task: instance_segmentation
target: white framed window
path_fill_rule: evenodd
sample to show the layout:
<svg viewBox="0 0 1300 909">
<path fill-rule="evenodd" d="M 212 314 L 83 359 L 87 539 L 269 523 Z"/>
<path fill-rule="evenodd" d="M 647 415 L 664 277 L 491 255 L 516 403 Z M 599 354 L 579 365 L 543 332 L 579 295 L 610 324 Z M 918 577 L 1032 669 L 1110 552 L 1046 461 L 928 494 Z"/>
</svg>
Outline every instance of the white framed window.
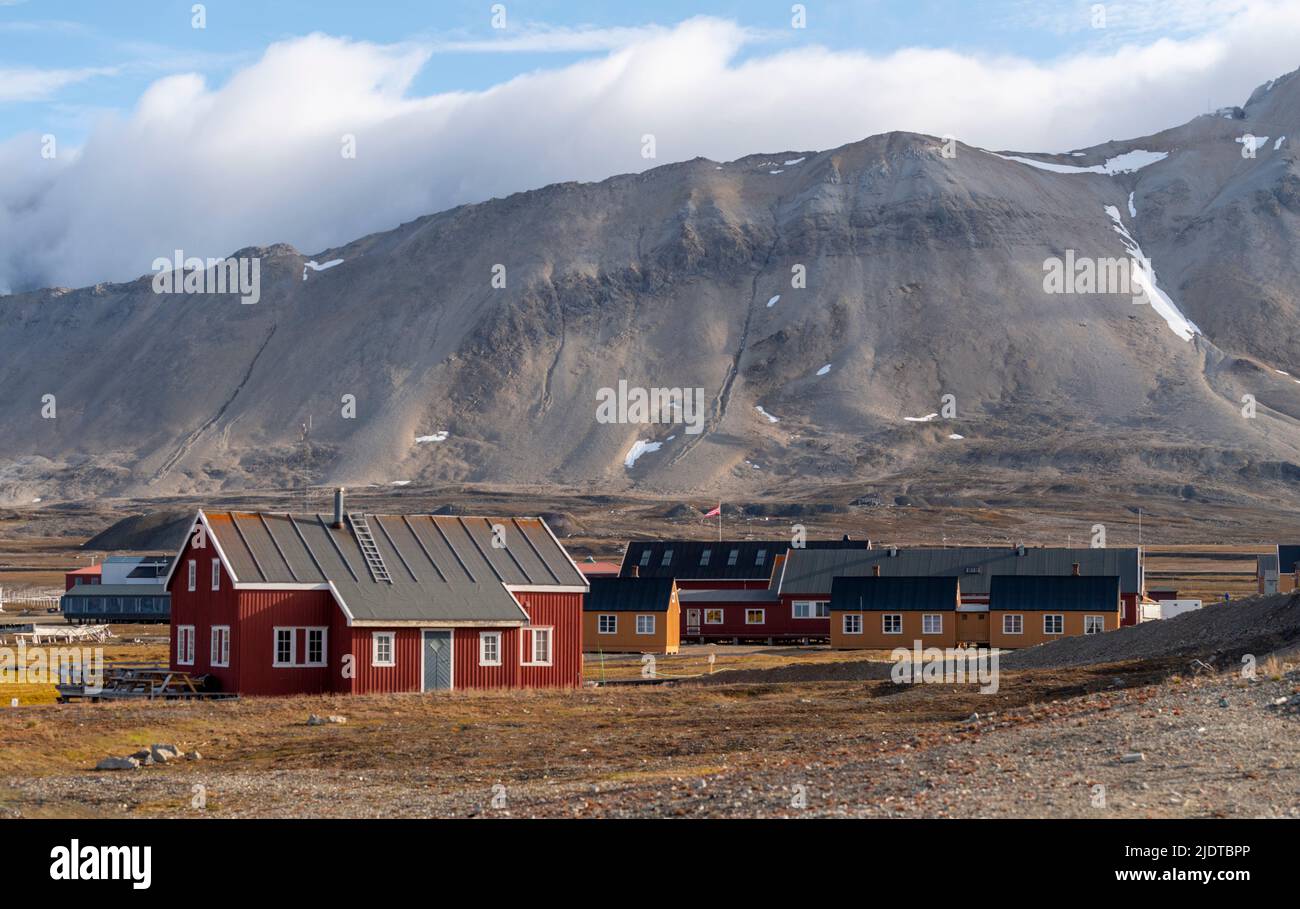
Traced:
<svg viewBox="0 0 1300 909">
<path fill-rule="evenodd" d="M 304 666 L 324 666 L 326 662 L 326 629 L 322 627 L 306 629 L 306 659 Z"/>
<path fill-rule="evenodd" d="M 273 666 L 293 666 L 295 662 L 296 637 L 294 628 L 284 627 L 276 627 L 274 631 L 274 651 Z"/>
<path fill-rule="evenodd" d="M 211 561 L 211 588 L 214 592 L 220 590 L 221 566 L 220 558 L 213 558 Z"/>
<path fill-rule="evenodd" d="M 1043 628 L 1044 634 L 1059 635 L 1064 633 L 1064 620 L 1063 614 L 1048 614 L 1043 616 Z"/>
<path fill-rule="evenodd" d="M 211 631 L 210 654 L 210 665 L 214 667 L 229 667 L 230 643 L 230 626 L 212 626 Z"/>
<path fill-rule="evenodd" d="M 745 623 L 748 625 L 758 625 L 765 624 L 765 609 L 746 609 L 745 614 Z"/>
<path fill-rule="evenodd" d="M 825 601 L 803 600 L 792 601 L 793 618 L 798 619 L 825 618 L 829 617 L 829 603 Z"/>
<path fill-rule="evenodd" d="M 293 667 L 319 667 L 327 665 L 327 628 L 323 626 L 298 627 L 278 626 L 273 629 L 273 666 L 286 668 Z M 303 639 L 303 646 L 300 651 L 298 640 L 300 632 Z"/>
<path fill-rule="evenodd" d="M 176 660 L 179 665 L 193 665 L 195 661 L 195 625 L 182 625 L 177 627 L 177 651 Z"/>
<path fill-rule="evenodd" d="M 480 632 L 479 639 L 479 666 L 502 666 L 501 655 L 501 632 L 492 632 Z"/>
<path fill-rule="evenodd" d="M 902 614 L 882 614 L 882 632 L 885 634 L 902 634 Z"/>
<path fill-rule="evenodd" d="M 1100 634 L 1105 631 L 1104 616 L 1100 615 L 1084 615 L 1084 635 Z"/>
<path fill-rule="evenodd" d="M 523 629 L 521 640 L 524 650 L 524 658 L 521 662 L 525 665 L 552 665 L 552 627 L 528 627 Z"/>
<path fill-rule="evenodd" d="M 842 625 L 843 633 L 847 635 L 859 635 L 863 633 L 862 616 L 857 614 L 845 614 L 842 618 Z"/>
<path fill-rule="evenodd" d="M 196 590 L 197 584 L 197 564 L 196 560 L 188 560 L 187 567 L 187 589 L 192 592 Z"/>
<path fill-rule="evenodd" d="M 724 611 L 720 608 L 713 608 L 704 610 L 704 624 L 709 625 L 716 625 L 724 623 Z"/>
<path fill-rule="evenodd" d="M 653 635 L 655 632 L 655 616 L 652 614 L 640 614 L 636 616 L 636 633 L 639 635 Z"/>
<path fill-rule="evenodd" d="M 395 666 L 395 632 L 374 632 L 372 636 L 372 666 L 383 667 L 390 667 Z"/>
<path fill-rule="evenodd" d="M 1023 616 L 1019 614 L 1007 614 L 1003 616 L 1003 633 L 1010 635 L 1019 635 L 1023 633 Z"/>
<path fill-rule="evenodd" d="M 611 635 L 617 633 L 617 614 L 600 614 L 598 617 L 598 633 Z"/>
<path fill-rule="evenodd" d="M 933 635 L 942 634 L 943 628 L 943 617 L 941 613 L 939 614 L 923 614 L 923 622 L 922 633 L 928 635 Z"/>
</svg>

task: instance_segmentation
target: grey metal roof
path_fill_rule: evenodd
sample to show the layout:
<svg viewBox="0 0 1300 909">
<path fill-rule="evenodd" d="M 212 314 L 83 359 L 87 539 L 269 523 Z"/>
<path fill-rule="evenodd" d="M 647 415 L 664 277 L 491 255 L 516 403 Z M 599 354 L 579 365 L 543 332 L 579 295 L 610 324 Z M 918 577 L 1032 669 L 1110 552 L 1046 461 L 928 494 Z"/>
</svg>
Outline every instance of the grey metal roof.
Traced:
<svg viewBox="0 0 1300 909">
<path fill-rule="evenodd" d="M 992 579 L 989 611 L 1117 611 L 1120 606 L 1120 578 L 1116 576 L 1018 576 L 998 575 Z"/>
<path fill-rule="evenodd" d="M 955 611 L 958 604 L 960 578 L 950 577 L 868 576 L 864 577 L 838 577 L 832 582 L 830 611 Z"/>
<path fill-rule="evenodd" d="M 1120 576 L 1124 593 L 1137 593 L 1141 590 L 1139 553 L 1137 549 L 1047 548 L 1025 547 L 1021 556 L 1016 548 L 961 547 L 944 549 L 924 548 L 899 548 L 893 557 L 889 548 L 866 550 L 790 550 L 781 573 L 780 590 L 781 595 L 828 595 L 835 577 L 871 576 L 873 566 L 879 565 L 883 576 L 951 576 L 960 578 L 962 594 L 984 594 L 989 592 L 990 579 L 995 575 L 1071 575 L 1073 563 L 1079 563 L 1083 575 Z"/>
<path fill-rule="evenodd" d="M 674 582 L 672 578 L 607 577 L 590 579 L 590 590 L 584 597 L 584 612 L 667 612 L 670 606 Z"/>
<path fill-rule="evenodd" d="M 791 541 L 787 539 L 759 541 L 632 541 L 627 545 L 620 571 L 620 576 L 632 576 L 634 567 L 639 577 L 671 577 L 680 580 L 766 580 L 771 577 L 776 558 L 791 549 Z M 871 544 L 867 541 L 842 540 L 806 541 L 806 548 L 866 548 Z"/>
<path fill-rule="evenodd" d="M 167 589 L 161 584 L 133 584 L 111 584 L 77 585 L 63 593 L 61 597 L 72 597 L 76 598 L 89 597 L 124 596 L 169 596 Z"/>
<path fill-rule="evenodd" d="M 421 515 L 364 515 L 391 581 L 374 580 L 349 519 L 339 528 L 332 527 L 330 516 L 232 512 L 205 513 L 206 519 L 240 584 L 320 584 L 331 581 L 355 621 L 521 622 L 527 617 L 506 586 L 587 588 L 587 582 L 540 518 L 495 518 Z M 504 547 L 494 546 L 493 525 L 504 527 Z"/>
<path fill-rule="evenodd" d="M 1278 560 L 1281 573 L 1291 573 L 1296 570 L 1297 563 L 1300 563 L 1300 545 L 1294 545 L 1280 544 L 1278 547 Z"/>
</svg>

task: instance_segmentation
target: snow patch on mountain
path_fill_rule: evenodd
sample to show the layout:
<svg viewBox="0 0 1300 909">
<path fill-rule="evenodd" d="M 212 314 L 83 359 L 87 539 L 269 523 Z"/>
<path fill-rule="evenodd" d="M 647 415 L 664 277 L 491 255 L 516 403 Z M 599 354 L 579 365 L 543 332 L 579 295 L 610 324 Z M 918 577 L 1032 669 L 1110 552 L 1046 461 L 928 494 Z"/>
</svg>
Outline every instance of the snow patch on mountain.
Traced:
<svg viewBox="0 0 1300 909">
<path fill-rule="evenodd" d="M 1120 236 L 1132 260 L 1132 279 L 1144 293 L 1151 305 L 1180 339 L 1190 341 L 1194 335 L 1201 334 L 1200 329 L 1182 314 L 1172 299 L 1159 288 L 1153 266 L 1143 253 L 1140 246 L 1124 226 L 1121 214 L 1115 206 L 1106 206 L 1105 211 L 1114 223 L 1114 229 Z"/>
<path fill-rule="evenodd" d="M 303 270 L 303 274 L 302 281 L 308 280 L 308 269 L 317 272 L 321 272 L 339 265 L 343 263 L 344 259 L 339 258 L 323 263 L 317 263 L 315 260 L 305 263 Z"/>
<path fill-rule="evenodd" d="M 631 469 L 642 455 L 660 450 L 663 443 L 646 440 L 637 440 L 626 454 L 624 462 L 625 467 Z"/>
<path fill-rule="evenodd" d="M 1084 167 L 1051 163 L 1021 156 L 994 154 L 999 158 L 1025 164 L 1046 171 L 1064 174 L 1075 174 L 1092 173 L 1106 175 L 1114 175 L 1134 172 L 1168 158 L 1169 153 L 1140 150 L 1134 150 L 1106 160 L 1104 164 Z"/>
</svg>

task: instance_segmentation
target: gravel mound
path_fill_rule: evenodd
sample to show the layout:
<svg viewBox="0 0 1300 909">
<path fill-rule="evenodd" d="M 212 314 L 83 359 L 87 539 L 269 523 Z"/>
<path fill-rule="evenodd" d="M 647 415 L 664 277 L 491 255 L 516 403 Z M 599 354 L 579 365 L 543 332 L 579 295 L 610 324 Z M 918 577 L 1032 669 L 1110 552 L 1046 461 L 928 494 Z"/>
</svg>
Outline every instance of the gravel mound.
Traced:
<svg viewBox="0 0 1300 909">
<path fill-rule="evenodd" d="M 1002 655 L 1001 666 L 1006 669 L 1056 668 L 1090 664 L 1187 656 L 1211 662 L 1214 658 L 1238 659 L 1245 652 L 1260 656 L 1300 644 L 1300 594 L 1284 594 L 1225 603 L 1213 603 L 1170 619 L 1147 622 L 1100 635 L 1072 637 Z"/>
</svg>

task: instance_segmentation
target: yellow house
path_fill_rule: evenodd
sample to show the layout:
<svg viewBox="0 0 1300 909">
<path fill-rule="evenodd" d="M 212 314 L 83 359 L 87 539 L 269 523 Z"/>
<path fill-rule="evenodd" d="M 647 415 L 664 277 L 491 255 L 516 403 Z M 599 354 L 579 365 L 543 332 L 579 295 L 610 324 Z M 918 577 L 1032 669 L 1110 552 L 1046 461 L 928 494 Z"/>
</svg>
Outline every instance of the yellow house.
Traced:
<svg viewBox="0 0 1300 909">
<path fill-rule="evenodd" d="M 584 597 L 583 645 L 586 652 L 674 654 L 680 650 L 680 607 L 677 588 L 673 578 L 612 577 L 590 579 L 590 591 Z"/>
<path fill-rule="evenodd" d="M 921 647 L 951 648 L 957 643 L 957 609 L 960 597 L 959 579 L 955 577 L 884 577 L 875 575 L 864 577 L 837 577 L 832 580 L 830 610 L 830 643 L 833 648 L 891 650 L 897 647 L 912 648 L 918 641 Z"/>
</svg>

